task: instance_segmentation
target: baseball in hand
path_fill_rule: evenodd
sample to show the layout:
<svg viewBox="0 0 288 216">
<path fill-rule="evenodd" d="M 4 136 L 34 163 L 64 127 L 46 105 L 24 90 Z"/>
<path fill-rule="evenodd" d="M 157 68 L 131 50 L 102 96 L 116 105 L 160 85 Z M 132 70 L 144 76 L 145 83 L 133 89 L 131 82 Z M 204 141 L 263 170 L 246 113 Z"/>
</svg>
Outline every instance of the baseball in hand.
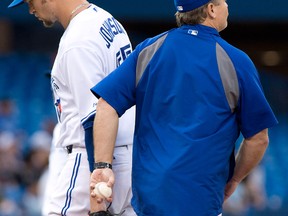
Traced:
<svg viewBox="0 0 288 216">
<path fill-rule="evenodd" d="M 112 192 L 112 190 L 110 186 L 109 188 L 105 182 L 100 182 L 96 184 L 94 189 L 94 193 L 99 197 L 104 198 L 109 198 L 111 196 Z"/>
</svg>

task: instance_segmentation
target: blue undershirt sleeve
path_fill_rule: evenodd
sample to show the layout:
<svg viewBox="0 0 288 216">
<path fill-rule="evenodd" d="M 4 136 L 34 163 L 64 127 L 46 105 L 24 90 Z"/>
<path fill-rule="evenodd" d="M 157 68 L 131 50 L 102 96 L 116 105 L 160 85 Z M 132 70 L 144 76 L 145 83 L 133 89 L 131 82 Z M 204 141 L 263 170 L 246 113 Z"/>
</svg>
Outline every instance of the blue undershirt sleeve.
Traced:
<svg viewBox="0 0 288 216">
<path fill-rule="evenodd" d="M 92 173 L 94 169 L 94 152 L 93 135 L 93 124 L 95 116 L 95 114 L 92 114 L 84 123 L 83 121 L 83 125 L 85 133 L 85 143 L 88 159 L 90 172 Z"/>
</svg>

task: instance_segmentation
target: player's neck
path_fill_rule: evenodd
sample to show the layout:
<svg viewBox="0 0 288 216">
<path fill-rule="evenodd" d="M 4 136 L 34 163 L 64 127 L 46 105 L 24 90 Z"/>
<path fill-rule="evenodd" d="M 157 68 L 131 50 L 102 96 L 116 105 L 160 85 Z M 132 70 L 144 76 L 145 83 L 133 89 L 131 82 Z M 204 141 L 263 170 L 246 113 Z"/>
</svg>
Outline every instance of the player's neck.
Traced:
<svg viewBox="0 0 288 216">
<path fill-rule="evenodd" d="M 63 27 L 66 29 L 73 18 L 77 15 L 82 11 L 86 9 L 87 9 L 90 4 L 89 2 L 85 1 L 84 1 L 80 3 L 74 7 L 71 11 L 69 15 L 69 17 L 66 23 L 63 24 Z"/>
</svg>

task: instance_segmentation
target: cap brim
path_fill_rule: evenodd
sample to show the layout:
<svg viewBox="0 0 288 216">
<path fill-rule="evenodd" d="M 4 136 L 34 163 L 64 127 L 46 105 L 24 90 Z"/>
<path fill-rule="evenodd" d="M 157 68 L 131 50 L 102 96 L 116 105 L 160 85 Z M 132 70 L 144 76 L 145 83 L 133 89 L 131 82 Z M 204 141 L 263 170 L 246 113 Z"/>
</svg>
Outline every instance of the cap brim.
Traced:
<svg viewBox="0 0 288 216">
<path fill-rule="evenodd" d="M 11 8 L 19 5 L 25 2 L 22 0 L 15 0 L 7 7 L 10 8 Z"/>
</svg>

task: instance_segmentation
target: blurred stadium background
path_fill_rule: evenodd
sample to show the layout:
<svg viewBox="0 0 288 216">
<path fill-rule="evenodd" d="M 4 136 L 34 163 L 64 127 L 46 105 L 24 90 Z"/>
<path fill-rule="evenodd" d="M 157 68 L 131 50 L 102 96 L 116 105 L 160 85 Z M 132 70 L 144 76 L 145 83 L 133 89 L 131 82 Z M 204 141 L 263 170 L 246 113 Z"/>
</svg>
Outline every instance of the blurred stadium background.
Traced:
<svg viewBox="0 0 288 216">
<path fill-rule="evenodd" d="M 27 5 L 7 10 L 10 0 L 2 0 L 0 4 L 0 216 L 40 216 L 42 189 L 44 185 L 52 132 L 56 119 L 53 106 L 49 80 L 47 76 L 51 69 L 53 61 L 63 29 L 59 25 L 49 29 L 44 28 L 41 23 L 28 13 Z M 288 215 L 288 39 L 288 2 L 283 0 L 249 1 L 228 1 L 230 15 L 228 28 L 221 32 L 221 36 L 231 43 L 244 51 L 251 57 L 259 71 L 265 93 L 279 121 L 279 125 L 270 130 L 270 145 L 263 160 L 257 169 L 247 177 L 224 207 L 224 216 L 263 216 L 274 215 L 283 216 Z M 144 1 L 118 0 L 95 0 L 91 2 L 109 10 L 115 17 L 121 21 L 130 36 L 134 47 L 145 38 L 153 36 L 176 26 L 174 19 L 175 10 L 172 0 L 148 0 Z"/>
</svg>

